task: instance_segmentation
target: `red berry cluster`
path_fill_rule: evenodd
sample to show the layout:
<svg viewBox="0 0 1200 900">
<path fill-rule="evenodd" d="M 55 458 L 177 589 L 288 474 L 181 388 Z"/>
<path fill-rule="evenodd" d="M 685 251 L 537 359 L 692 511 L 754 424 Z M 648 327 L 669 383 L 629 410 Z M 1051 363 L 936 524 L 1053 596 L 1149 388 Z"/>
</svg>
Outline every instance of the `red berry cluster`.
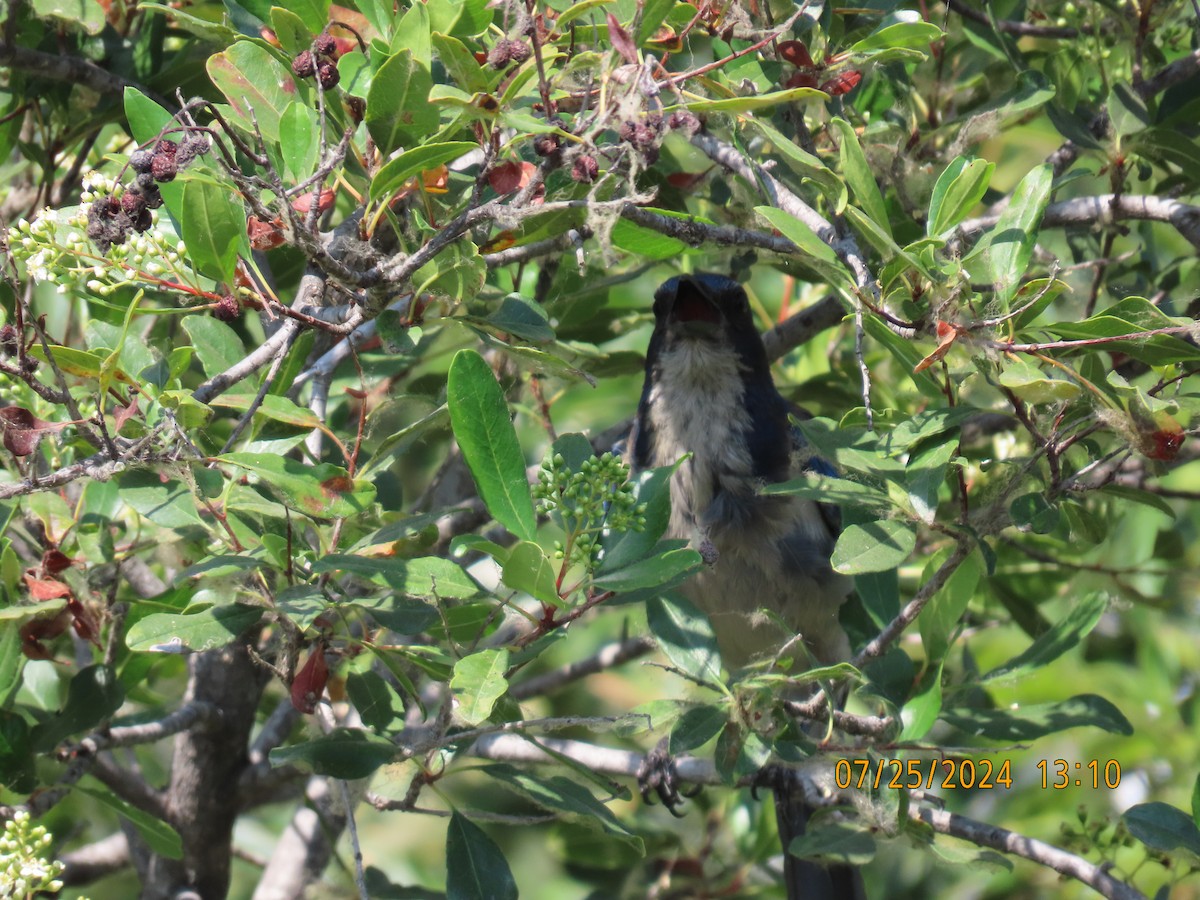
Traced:
<svg viewBox="0 0 1200 900">
<path fill-rule="evenodd" d="M 174 180 L 180 168 L 185 167 L 197 157 L 209 153 L 209 141 L 203 134 L 189 133 L 181 143 L 166 139 L 157 140 L 152 148 L 139 149 L 129 156 L 129 167 L 136 174 L 119 198 L 103 197 L 93 203 L 88 213 L 87 235 L 103 254 L 113 245 L 124 244 L 131 230 L 142 234 L 152 226 L 151 210 L 161 207 L 163 202 L 158 184 Z"/>
<path fill-rule="evenodd" d="M 293 74 L 299 78 L 315 77 L 323 90 L 328 91 L 336 87 L 340 80 L 340 75 L 336 63 L 338 48 L 336 39 L 327 33 L 323 33 L 314 40 L 313 49 L 300 52 L 294 59 L 292 65 Z"/>
</svg>

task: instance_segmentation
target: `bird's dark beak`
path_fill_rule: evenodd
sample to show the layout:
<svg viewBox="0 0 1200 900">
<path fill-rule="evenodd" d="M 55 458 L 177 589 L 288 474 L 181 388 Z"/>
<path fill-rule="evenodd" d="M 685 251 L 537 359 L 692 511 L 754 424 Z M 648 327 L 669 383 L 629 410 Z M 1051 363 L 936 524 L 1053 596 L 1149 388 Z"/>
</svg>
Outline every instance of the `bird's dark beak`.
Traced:
<svg viewBox="0 0 1200 900">
<path fill-rule="evenodd" d="M 702 286 L 688 279 L 680 279 L 677 288 L 666 312 L 668 321 L 678 325 L 684 333 L 697 336 L 710 336 L 722 327 L 724 319 L 721 309 Z"/>
</svg>

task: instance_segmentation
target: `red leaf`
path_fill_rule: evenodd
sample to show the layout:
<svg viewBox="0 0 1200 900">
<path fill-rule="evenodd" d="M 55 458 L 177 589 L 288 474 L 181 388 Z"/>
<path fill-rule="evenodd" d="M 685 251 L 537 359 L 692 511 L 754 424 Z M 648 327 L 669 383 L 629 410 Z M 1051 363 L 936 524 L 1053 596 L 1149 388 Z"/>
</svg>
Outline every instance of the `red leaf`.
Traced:
<svg viewBox="0 0 1200 900">
<path fill-rule="evenodd" d="M 860 82 L 862 78 L 861 72 L 854 70 L 848 70 L 821 84 L 819 89 L 833 96 L 843 95 L 854 89 Z"/>
<path fill-rule="evenodd" d="M 65 630 L 70 620 L 69 610 L 63 609 L 55 616 L 51 617 L 35 618 L 24 623 L 19 630 L 22 641 L 22 652 L 27 658 L 48 660 L 53 657 L 41 642 L 46 639 L 51 639 L 62 634 Z"/>
<path fill-rule="evenodd" d="M 610 41 L 627 63 L 634 65 L 638 64 L 638 57 L 636 47 L 630 35 L 620 24 L 610 11 L 606 13 Z"/>
<path fill-rule="evenodd" d="M 98 626 L 90 611 L 74 597 L 69 597 L 67 608 L 73 618 L 73 626 L 77 634 L 82 638 L 99 646 L 99 631 Z"/>
<path fill-rule="evenodd" d="M 818 82 L 816 76 L 809 72 L 797 72 L 783 83 L 783 88 L 790 89 L 804 87 L 817 87 Z"/>
<path fill-rule="evenodd" d="M 680 172 L 668 174 L 667 179 L 668 183 L 677 188 L 683 190 L 689 190 L 697 186 L 708 174 L 712 168 L 696 173 Z"/>
<path fill-rule="evenodd" d="M 0 428 L 3 432 L 3 446 L 15 456 L 21 457 L 29 455 L 34 452 L 43 432 L 61 429 L 63 425 L 44 421 L 37 418 L 28 410 L 17 406 L 0 407 Z"/>
<path fill-rule="evenodd" d="M 962 331 L 960 326 L 940 320 L 936 324 L 936 331 L 939 341 L 937 348 L 914 367 L 914 374 L 925 370 L 935 363 L 941 361 L 951 348 Z"/>
<path fill-rule="evenodd" d="M 292 207 L 296 212 L 303 213 L 307 213 L 311 208 L 314 191 L 301 195 L 292 202 Z M 323 213 L 333 205 L 335 197 L 335 192 L 331 189 L 323 189 L 320 194 L 318 205 L 318 212 Z"/>
<path fill-rule="evenodd" d="M 536 168 L 533 164 L 526 162 L 508 161 L 495 166 L 488 172 L 488 180 L 490 185 L 497 194 L 504 195 L 513 193 L 528 184 Z"/>
<path fill-rule="evenodd" d="M 56 580 L 41 580 L 27 572 L 24 577 L 32 599 L 41 602 L 58 598 L 71 596 L 71 589 L 65 584 Z"/>
<path fill-rule="evenodd" d="M 267 224 L 252 214 L 247 221 L 247 229 L 252 249 L 263 251 L 274 249 L 282 245 L 285 241 L 285 236 L 282 227 L 282 219 L 277 219 Z"/>
<path fill-rule="evenodd" d="M 294 708 L 303 713 L 313 713 L 325 689 L 329 673 L 325 657 L 325 641 L 319 640 L 313 645 L 309 656 L 303 667 L 296 674 L 292 682 L 290 696 Z"/>
<path fill-rule="evenodd" d="M 780 58 L 798 68 L 814 68 L 814 63 L 804 42 L 793 40 L 780 42 L 777 48 Z"/>
<path fill-rule="evenodd" d="M 138 414 L 139 410 L 138 405 L 138 396 L 134 393 L 128 405 L 119 407 L 114 411 L 115 429 L 118 434 L 126 422 L 131 418 Z"/>
<path fill-rule="evenodd" d="M 54 575 L 73 565 L 75 561 L 57 549 L 51 548 L 44 552 L 41 563 L 42 570 L 47 574 Z"/>
</svg>

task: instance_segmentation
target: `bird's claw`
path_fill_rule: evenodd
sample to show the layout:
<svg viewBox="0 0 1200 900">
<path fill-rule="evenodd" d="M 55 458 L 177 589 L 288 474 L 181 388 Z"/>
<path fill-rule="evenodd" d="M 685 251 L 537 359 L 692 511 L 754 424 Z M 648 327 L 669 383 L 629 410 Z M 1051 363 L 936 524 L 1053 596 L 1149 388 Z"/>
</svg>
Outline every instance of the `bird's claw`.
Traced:
<svg viewBox="0 0 1200 900">
<path fill-rule="evenodd" d="M 644 802 L 649 805 L 653 805 L 653 797 L 657 796 L 667 810 L 675 817 L 682 817 L 683 813 L 679 812 L 685 799 L 693 798 L 699 794 L 702 786 L 696 785 L 687 789 L 681 789 L 681 783 L 674 760 L 669 751 L 668 738 L 663 738 L 652 750 L 647 753 L 637 771 L 637 779 L 640 792 Z"/>
</svg>

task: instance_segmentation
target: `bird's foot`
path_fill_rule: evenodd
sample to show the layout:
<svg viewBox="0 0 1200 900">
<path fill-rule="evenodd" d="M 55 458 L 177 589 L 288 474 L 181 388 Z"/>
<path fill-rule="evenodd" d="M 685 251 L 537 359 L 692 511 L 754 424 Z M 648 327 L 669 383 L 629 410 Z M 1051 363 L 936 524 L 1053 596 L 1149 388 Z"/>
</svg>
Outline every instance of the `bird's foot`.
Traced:
<svg viewBox="0 0 1200 900">
<path fill-rule="evenodd" d="M 680 810 L 684 800 L 697 796 L 702 788 L 699 784 L 685 790 L 681 788 L 681 781 L 677 772 L 674 760 L 668 749 L 669 739 L 664 737 L 645 757 L 637 772 L 637 779 L 642 798 L 648 805 L 653 803 L 653 797 L 657 796 L 667 810 L 675 817 L 682 817 Z"/>
</svg>

